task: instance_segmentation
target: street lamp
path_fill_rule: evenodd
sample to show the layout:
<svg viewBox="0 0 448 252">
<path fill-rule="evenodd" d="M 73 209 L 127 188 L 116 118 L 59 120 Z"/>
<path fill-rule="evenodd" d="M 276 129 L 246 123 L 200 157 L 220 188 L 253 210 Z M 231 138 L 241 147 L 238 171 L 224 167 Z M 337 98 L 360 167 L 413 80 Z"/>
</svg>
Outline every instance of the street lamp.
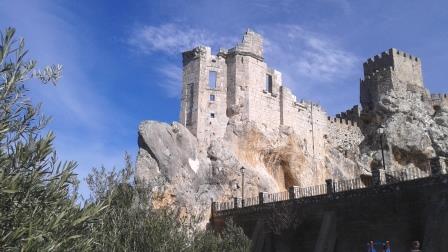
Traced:
<svg viewBox="0 0 448 252">
<path fill-rule="evenodd" d="M 241 190 L 242 202 L 241 200 L 242 204 L 242 207 L 244 207 L 244 202 L 245 204 L 244 197 L 244 179 L 245 169 L 243 165 L 240 169 L 242 177 L 242 192 Z"/>
<path fill-rule="evenodd" d="M 379 133 L 380 139 L 380 143 L 382 158 L 383 169 L 386 170 L 384 154 L 383 143 L 384 130 L 384 126 L 380 125 L 378 129 L 377 130 L 378 135 Z"/>
</svg>

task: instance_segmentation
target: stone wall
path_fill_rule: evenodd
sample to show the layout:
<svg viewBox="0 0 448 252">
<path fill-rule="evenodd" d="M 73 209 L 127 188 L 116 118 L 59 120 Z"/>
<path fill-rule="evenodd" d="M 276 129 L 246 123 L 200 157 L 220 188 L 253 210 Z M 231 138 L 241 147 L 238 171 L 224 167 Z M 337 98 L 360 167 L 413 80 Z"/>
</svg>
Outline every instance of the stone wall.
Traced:
<svg viewBox="0 0 448 252">
<path fill-rule="evenodd" d="M 229 117 L 237 116 L 242 121 L 251 121 L 262 127 L 269 129 L 277 128 L 282 125 L 291 127 L 301 138 L 305 144 L 305 152 L 319 159 L 324 159 L 326 146 L 330 143 L 337 143 L 351 141 L 357 134 L 351 134 L 335 135 L 342 130 L 337 130 L 327 119 L 328 115 L 319 105 L 310 102 L 298 101 L 289 88 L 283 86 L 281 73 L 274 69 L 269 68 L 263 58 L 263 38 L 251 30 L 244 34 L 243 41 L 230 50 L 221 49 L 217 55 L 211 55 L 210 47 L 199 47 L 184 53 L 184 70 L 183 91 L 180 121 L 189 128 L 198 139 L 200 146 L 205 150 L 212 140 L 223 136 Z M 208 83 L 208 71 L 217 71 L 217 88 L 209 88 Z M 359 108 L 356 106 L 342 114 L 346 117 L 355 118 L 359 113 Z M 190 125 L 186 122 L 188 113 L 194 113 Z M 337 137 L 337 141 L 327 141 L 327 137 Z M 210 95 L 215 95 L 215 101 L 210 101 Z M 191 87 L 195 88 L 194 92 L 190 92 Z M 211 118 L 212 112 L 215 118 Z"/>
<path fill-rule="evenodd" d="M 315 251 L 328 252 L 351 251 L 367 251 L 366 243 L 370 241 L 390 241 L 392 251 L 410 251 L 411 241 L 419 240 L 422 245 L 423 251 L 445 251 L 448 245 L 446 237 L 448 230 L 448 179 L 447 175 L 425 178 L 382 186 L 371 187 L 330 194 L 271 203 L 261 204 L 235 210 L 230 210 L 228 214 L 216 215 L 211 219 L 213 227 L 218 230 L 222 227 L 227 218 L 231 217 L 235 223 L 241 226 L 254 243 L 254 251 Z"/>
<path fill-rule="evenodd" d="M 436 94 L 431 94 L 431 104 L 432 106 L 447 107 L 448 109 L 448 94 L 446 93 L 440 93 Z"/>
<path fill-rule="evenodd" d="M 219 55 L 218 56 L 212 55 L 210 47 L 199 47 L 190 51 L 183 53 L 184 63 L 183 85 L 180 115 L 180 122 L 185 126 L 199 139 L 200 149 L 205 149 L 213 139 L 222 138 L 224 135 L 228 119 L 226 115 L 227 95 L 227 66 L 223 57 Z M 210 86 L 209 79 L 209 74 L 211 71 L 216 72 L 216 86 Z"/>
<path fill-rule="evenodd" d="M 363 141 L 363 135 L 358 125 L 358 122 L 345 119 L 339 118 L 328 117 L 327 119 L 329 126 L 328 142 L 332 142 L 332 146 L 338 146 L 339 149 L 347 158 L 350 154 L 352 157 L 359 154 L 359 150 L 358 145 Z"/>
</svg>

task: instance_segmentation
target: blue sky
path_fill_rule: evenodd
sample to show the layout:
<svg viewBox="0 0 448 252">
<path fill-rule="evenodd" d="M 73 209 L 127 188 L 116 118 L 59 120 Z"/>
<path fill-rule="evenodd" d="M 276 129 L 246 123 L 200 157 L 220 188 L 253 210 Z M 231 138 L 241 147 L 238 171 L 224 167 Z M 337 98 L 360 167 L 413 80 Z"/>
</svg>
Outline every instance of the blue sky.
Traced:
<svg viewBox="0 0 448 252">
<path fill-rule="evenodd" d="M 128 151 L 135 158 L 137 151 L 137 125 L 147 119 L 169 122 L 177 120 L 178 116 L 181 79 L 181 51 L 201 44 L 210 45 L 215 52 L 220 47 L 229 48 L 239 41 L 243 32 L 249 27 L 265 36 L 265 58 L 268 64 L 282 72 L 285 84 L 293 89 L 298 98 L 319 102 L 332 115 L 359 103 L 359 81 L 361 77 L 363 61 L 391 47 L 400 49 L 422 58 L 425 84 L 433 93 L 448 92 L 447 81 L 445 77 L 448 54 L 448 2 L 407 0 L 403 1 L 295 0 L 275 0 L 165 1 L 65 0 L 0 0 L 0 30 L 10 26 L 16 27 L 18 36 L 25 38 L 32 57 L 38 60 L 40 66 L 56 63 L 64 65 L 64 76 L 57 87 L 30 85 L 32 100 L 43 103 L 43 111 L 53 118 L 49 128 L 57 134 L 55 145 L 61 159 L 77 160 L 79 164 L 77 171 L 83 178 L 93 166 L 122 166 L 124 152 Z M 83 184 L 82 193 L 87 196 L 87 190 Z"/>
</svg>

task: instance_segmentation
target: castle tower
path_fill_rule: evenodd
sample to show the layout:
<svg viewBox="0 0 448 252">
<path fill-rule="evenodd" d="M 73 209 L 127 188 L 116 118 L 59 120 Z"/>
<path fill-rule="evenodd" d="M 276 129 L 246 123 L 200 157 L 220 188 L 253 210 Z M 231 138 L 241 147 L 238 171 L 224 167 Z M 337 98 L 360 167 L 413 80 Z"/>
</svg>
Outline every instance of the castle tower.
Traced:
<svg viewBox="0 0 448 252">
<path fill-rule="evenodd" d="M 399 100 L 406 99 L 423 99 L 427 98 L 428 94 L 423 84 L 422 72 L 420 59 L 411 55 L 393 48 L 374 57 L 369 59 L 363 64 L 364 72 L 364 80 L 361 80 L 360 87 L 360 98 L 362 107 L 364 112 L 377 111 L 379 106 L 384 105 L 382 99 L 383 94 L 391 95 Z"/>
<path fill-rule="evenodd" d="M 228 118 L 233 115 L 238 114 L 242 120 L 249 120 L 269 126 L 280 126 L 280 97 L 281 75 L 278 71 L 268 68 L 263 57 L 263 40 L 261 35 L 249 30 L 244 35 L 241 43 L 228 50 L 221 49 L 217 55 L 212 55 L 209 47 L 201 46 L 183 53 L 183 85 L 179 121 L 183 124 L 198 138 L 200 143 L 205 147 L 215 138 L 220 138 L 224 136 Z"/>
<path fill-rule="evenodd" d="M 183 59 L 183 84 L 181 100 L 180 121 L 185 126 L 200 140 L 201 147 L 207 146 L 214 138 L 223 136 L 225 132 L 225 127 L 227 124 L 226 107 L 227 91 L 227 67 L 223 55 L 212 55 L 210 47 L 201 46 L 182 53 Z"/>
<path fill-rule="evenodd" d="M 280 117 L 280 88 L 282 85 L 281 73 L 273 69 L 269 68 L 264 60 L 263 49 L 263 39 L 261 35 L 249 30 L 244 34 L 242 42 L 238 44 L 233 48 L 228 50 L 226 57 L 228 72 L 228 90 L 227 94 L 228 98 L 227 104 L 230 114 L 238 113 L 242 120 L 249 120 L 271 127 L 277 127 L 281 124 Z"/>
</svg>

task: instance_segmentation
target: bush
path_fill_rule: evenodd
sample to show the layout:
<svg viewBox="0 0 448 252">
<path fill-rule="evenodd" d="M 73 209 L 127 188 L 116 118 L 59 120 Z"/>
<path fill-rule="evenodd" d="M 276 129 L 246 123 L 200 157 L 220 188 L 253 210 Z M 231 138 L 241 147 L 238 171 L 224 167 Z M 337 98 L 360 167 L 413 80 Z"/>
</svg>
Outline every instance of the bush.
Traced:
<svg viewBox="0 0 448 252">
<path fill-rule="evenodd" d="M 125 155 L 126 166 L 120 170 L 113 169 L 108 172 L 103 166 L 99 169 L 93 168 L 92 173 L 88 175 L 86 180 L 92 193 L 89 201 L 94 202 L 108 201 L 108 207 L 99 217 L 101 224 L 96 226 L 93 235 L 96 242 L 96 249 L 103 251 L 229 251 L 249 251 L 250 242 L 244 234 L 242 230 L 231 223 L 227 225 L 221 234 L 217 234 L 212 231 L 195 230 L 190 227 L 196 223 L 184 223 L 175 217 L 177 213 L 167 209 L 151 210 L 150 201 L 150 188 L 134 183 L 134 169 L 129 155 Z"/>
</svg>

